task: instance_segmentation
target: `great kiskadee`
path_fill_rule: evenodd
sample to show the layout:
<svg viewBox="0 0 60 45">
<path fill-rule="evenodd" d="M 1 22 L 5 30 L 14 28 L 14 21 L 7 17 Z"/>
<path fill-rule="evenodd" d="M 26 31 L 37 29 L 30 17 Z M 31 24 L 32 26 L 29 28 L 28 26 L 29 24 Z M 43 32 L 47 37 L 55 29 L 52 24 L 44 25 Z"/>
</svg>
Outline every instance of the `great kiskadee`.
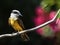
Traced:
<svg viewBox="0 0 60 45">
<path fill-rule="evenodd" d="M 20 12 L 17 10 L 12 10 L 12 12 L 11 13 L 8 21 L 9 25 L 11 25 L 14 29 L 14 30 L 19 32 L 23 30 L 24 30 L 24 26 L 21 19 L 20 20 L 19 16 L 22 16 Z M 28 35 L 26 33 L 22 33 L 20 36 L 24 41 L 28 41 L 29 39 Z"/>
</svg>

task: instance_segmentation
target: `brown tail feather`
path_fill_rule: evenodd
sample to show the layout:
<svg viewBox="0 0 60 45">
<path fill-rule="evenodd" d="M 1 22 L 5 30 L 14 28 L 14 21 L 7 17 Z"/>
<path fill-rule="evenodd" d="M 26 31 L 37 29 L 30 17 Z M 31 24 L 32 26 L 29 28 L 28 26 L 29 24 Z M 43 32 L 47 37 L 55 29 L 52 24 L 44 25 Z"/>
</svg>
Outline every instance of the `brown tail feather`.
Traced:
<svg viewBox="0 0 60 45">
<path fill-rule="evenodd" d="M 27 41 L 29 41 L 30 40 L 27 34 L 26 33 L 22 33 L 21 36 L 22 40 Z"/>
</svg>

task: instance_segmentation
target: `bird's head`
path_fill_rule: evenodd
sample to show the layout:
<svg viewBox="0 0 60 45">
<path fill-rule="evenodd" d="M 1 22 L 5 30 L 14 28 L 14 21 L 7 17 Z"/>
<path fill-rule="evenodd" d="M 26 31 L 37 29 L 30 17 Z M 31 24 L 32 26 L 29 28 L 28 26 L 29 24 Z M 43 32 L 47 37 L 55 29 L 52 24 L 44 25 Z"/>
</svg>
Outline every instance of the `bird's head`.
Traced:
<svg viewBox="0 0 60 45">
<path fill-rule="evenodd" d="M 17 17 L 22 16 L 20 12 L 17 10 L 12 10 L 11 15 L 12 16 L 16 16 Z"/>
</svg>

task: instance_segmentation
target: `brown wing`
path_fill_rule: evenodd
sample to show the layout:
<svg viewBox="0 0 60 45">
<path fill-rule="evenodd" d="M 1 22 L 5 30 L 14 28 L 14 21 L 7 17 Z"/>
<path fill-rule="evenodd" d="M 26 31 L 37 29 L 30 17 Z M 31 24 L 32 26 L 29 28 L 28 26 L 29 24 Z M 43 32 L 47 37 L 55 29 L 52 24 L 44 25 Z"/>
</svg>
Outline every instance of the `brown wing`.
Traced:
<svg viewBox="0 0 60 45">
<path fill-rule="evenodd" d="M 27 34 L 26 33 L 22 33 L 21 36 L 22 37 L 24 41 L 26 41 L 30 40 Z M 24 29 L 25 29 L 23 24 L 22 20 L 17 20 L 20 22 L 18 22 L 20 26 Z"/>
<path fill-rule="evenodd" d="M 24 25 L 22 21 L 22 20 L 19 19 L 17 20 L 20 26 L 24 29 L 25 29 Z"/>
</svg>

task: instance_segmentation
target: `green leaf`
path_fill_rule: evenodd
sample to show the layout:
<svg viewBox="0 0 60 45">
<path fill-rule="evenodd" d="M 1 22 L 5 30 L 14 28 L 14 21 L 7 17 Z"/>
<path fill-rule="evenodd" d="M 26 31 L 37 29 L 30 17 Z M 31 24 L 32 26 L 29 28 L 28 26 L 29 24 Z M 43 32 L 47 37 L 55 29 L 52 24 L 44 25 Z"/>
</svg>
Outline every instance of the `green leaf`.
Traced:
<svg viewBox="0 0 60 45">
<path fill-rule="evenodd" d="M 57 16 L 57 18 L 60 18 L 60 12 Z"/>
<path fill-rule="evenodd" d="M 54 5 L 55 1 L 53 0 L 42 0 L 41 4 L 40 2 L 41 7 L 45 9 L 46 11 L 50 11 L 52 5 Z"/>
<path fill-rule="evenodd" d="M 53 0 L 44 0 L 41 2 L 41 6 L 45 7 L 45 6 L 49 5 L 49 7 L 53 5 L 54 5 L 55 1 Z"/>
<path fill-rule="evenodd" d="M 44 33 L 43 36 L 48 37 L 49 36 L 53 36 L 54 32 L 53 31 L 49 26 L 45 26 L 43 32 Z"/>
</svg>

